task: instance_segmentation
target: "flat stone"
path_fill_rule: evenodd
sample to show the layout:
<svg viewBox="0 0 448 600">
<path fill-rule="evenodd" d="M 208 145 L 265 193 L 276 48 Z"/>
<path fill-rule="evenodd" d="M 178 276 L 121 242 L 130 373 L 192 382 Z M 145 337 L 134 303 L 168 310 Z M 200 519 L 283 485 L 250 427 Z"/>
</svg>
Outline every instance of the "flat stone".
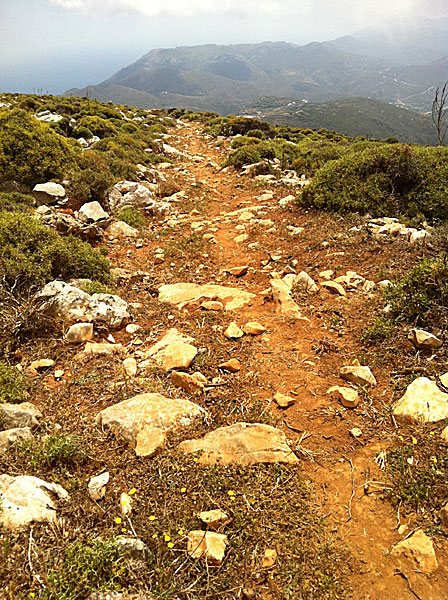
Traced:
<svg viewBox="0 0 448 600">
<path fill-rule="evenodd" d="M 193 337 L 186 336 L 180 332 L 175 328 L 171 328 L 158 342 L 150 347 L 145 353 L 145 358 L 152 358 L 161 364 L 166 348 L 169 346 L 176 343 L 184 343 L 188 344 L 194 341 Z"/>
<path fill-rule="evenodd" d="M 262 567 L 265 568 L 270 568 L 274 567 L 277 561 L 277 553 L 275 549 L 266 549 L 263 556 L 262 561 Z"/>
<path fill-rule="evenodd" d="M 426 331 L 418 329 L 411 329 L 408 335 L 408 339 L 413 343 L 416 348 L 423 350 L 435 350 L 441 347 L 444 342 L 432 334 Z"/>
<path fill-rule="evenodd" d="M 408 387 L 404 395 L 393 407 L 393 415 L 397 418 L 405 422 L 416 423 L 437 422 L 448 418 L 448 394 L 440 390 L 435 382 L 425 377 L 420 377 L 413 381 Z"/>
<path fill-rule="evenodd" d="M 244 266 L 239 266 L 226 269 L 226 272 L 233 276 L 237 277 L 241 277 L 247 274 L 249 267 L 248 265 L 242 265 Z"/>
<path fill-rule="evenodd" d="M 357 427 L 353 428 L 349 431 L 350 435 L 356 439 L 362 436 L 362 430 L 359 428 L 355 428 Z"/>
<path fill-rule="evenodd" d="M 237 339 L 243 337 L 244 333 L 238 326 L 235 322 L 231 322 L 225 331 L 224 334 L 227 338 L 232 339 Z"/>
<path fill-rule="evenodd" d="M 164 449 L 166 444 L 166 433 L 160 428 L 147 426 L 137 434 L 136 441 L 135 452 L 137 456 L 146 457 L 150 457 L 154 456 Z"/>
<path fill-rule="evenodd" d="M 296 401 L 295 399 L 289 396 L 283 394 L 279 392 L 278 392 L 274 395 L 273 399 L 276 404 L 281 408 L 287 408 L 290 406 L 294 405 Z"/>
<path fill-rule="evenodd" d="M 325 280 L 330 280 L 333 275 L 334 275 L 334 271 L 332 270 L 326 270 L 319 273 L 319 277 Z"/>
<path fill-rule="evenodd" d="M 227 535 L 207 531 L 195 530 L 188 532 L 187 551 L 190 556 L 195 559 L 206 559 L 210 562 L 216 564 L 220 564 L 224 558 L 226 546 L 228 543 Z"/>
<path fill-rule="evenodd" d="M 201 285 L 192 283 L 179 283 L 174 284 L 163 285 L 159 289 L 159 301 L 166 302 L 176 306 L 182 305 L 202 298 L 221 301 L 224 305 L 226 310 L 235 310 L 249 303 L 256 295 L 237 288 L 233 288 L 210 284 Z"/>
<path fill-rule="evenodd" d="M 188 400 L 168 398 L 156 393 L 145 393 L 126 400 L 102 410 L 96 417 L 96 422 L 98 426 L 111 430 L 116 436 L 124 438 L 135 448 L 138 442 L 140 449 L 147 443 L 141 436 L 138 440 L 138 435 L 151 427 L 150 436 L 152 440 L 155 435 L 154 428 L 160 429 L 164 432 L 176 431 L 189 426 L 197 419 L 203 418 L 206 414 L 202 408 Z"/>
<path fill-rule="evenodd" d="M 204 301 L 206 302 L 202 302 L 201 307 L 202 308 L 206 310 L 213 311 L 223 311 L 224 309 L 224 304 L 218 301 Z"/>
<path fill-rule="evenodd" d="M 250 465 L 260 463 L 287 463 L 292 464 L 297 463 L 298 459 L 288 446 L 285 435 L 282 431 L 268 425 L 253 423 L 237 423 L 230 426 L 222 427 L 205 435 L 203 438 L 184 441 L 179 445 L 179 449 L 187 454 L 199 452 L 199 464 L 214 464 L 218 463 L 223 465 L 232 464 Z"/>
<path fill-rule="evenodd" d="M 424 573 L 429 574 L 433 572 L 438 568 L 438 564 L 432 540 L 422 530 L 418 530 L 410 537 L 400 542 L 392 548 L 391 555 L 404 560 L 404 568 L 407 563 L 411 563 L 413 567 Z"/>
<path fill-rule="evenodd" d="M 93 338 L 93 323 L 78 323 L 71 326 L 67 332 L 65 336 L 65 341 L 69 343 L 79 343 L 87 341 Z"/>
<path fill-rule="evenodd" d="M 223 527 L 231 521 L 230 517 L 226 513 L 220 509 L 215 509 L 213 510 L 200 512 L 198 515 L 199 519 L 211 529 L 219 529 Z"/>
<path fill-rule="evenodd" d="M 33 189 L 32 193 L 35 200 L 38 206 L 43 205 L 48 205 L 55 204 L 60 201 L 64 199 L 66 195 L 65 189 L 62 185 L 52 182 L 46 182 L 48 183 L 37 184 Z"/>
<path fill-rule="evenodd" d="M 198 350 L 192 345 L 181 342 L 177 342 L 166 347 L 162 361 L 162 366 L 166 371 L 170 371 L 174 369 L 185 369 L 190 366 L 197 354 Z"/>
<path fill-rule="evenodd" d="M 33 439 L 33 436 L 30 427 L 21 427 L 19 428 L 15 428 L 4 431 L 0 431 L 0 452 L 6 452 L 12 444 L 16 442 Z"/>
<path fill-rule="evenodd" d="M 9 530 L 15 530 L 25 528 L 33 523 L 55 522 L 57 518 L 57 500 L 69 500 L 69 493 L 58 484 L 46 482 L 36 477 L 26 476 L 11 476 L 3 473 L 0 477 L 0 525 Z"/>
<path fill-rule="evenodd" d="M 340 296 L 344 297 L 346 296 L 346 292 L 344 288 L 343 288 L 341 284 L 334 281 L 324 281 L 321 283 L 321 287 L 323 287 L 332 293 Z"/>
<path fill-rule="evenodd" d="M 3 427 L 8 429 L 29 427 L 34 428 L 38 426 L 43 416 L 41 412 L 32 404 L 28 402 L 18 404 L 0 403 L 0 421 Z"/>
<path fill-rule="evenodd" d="M 54 366 L 55 365 L 55 361 L 51 359 L 39 359 L 32 362 L 29 367 L 29 370 L 39 372 L 44 371 Z"/>
<path fill-rule="evenodd" d="M 267 330 L 263 325 L 257 322 L 249 322 L 244 325 L 243 330 L 245 334 L 250 335 L 257 336 L 262 334 L 266 332 Z"/>
<path fill-rule="evenodd" d="M 116 355 L 121 353 L 124 349 L 122 344 L 103 343 L 87 342 L 85 347 L 83 351 L 84 354 L 89 354 L 100 355 L 104 354 L 109 355 Z"/>
<path fill-rule="evenodd" d="M 351 366 L 345 366 L 340 369 L 340 376 L 345 380 L 358 385 L 369 385 L 375 387 L 377 384 L 376 380 L 371 371 L 369 367 L 365 366 L 357 365 Z"/>
<path fill-rule="evenodd" d="M 360 400 L 358 392 L 353 388 L 337 386 L 332 386 L 326 393 L 331 395 L 338 399 L 345 408 L 354 408 L 358 406 Z"/>
<path fill-rule="evenodd" d="M 195 377 L 186 373 L 175 371 L 173 371 L 170 376 L 170 380 L 173 385 L 182 389 L 191 395 L 197 396 L 202 394 L 204 390 L 204 384 Z"/>
<path fill-rule="evenodd" d="M 222 369 L 231 373 L 235 373 L 241 370 L 241 364 L 239 360 L 237 359 L 231 359 L 218 365 L 218 368 Z"/>
<path fill-rule="evenodd" d="M 110 476 L 109 472 L 105 472 L 97 476 L 91 478 L 88 485 L 88 492 L 90 497 L 93 501 L 97 501 L 101 499 L 105 496 L 106 490 L 106 486 L 109 481 Z"/>
</svg>

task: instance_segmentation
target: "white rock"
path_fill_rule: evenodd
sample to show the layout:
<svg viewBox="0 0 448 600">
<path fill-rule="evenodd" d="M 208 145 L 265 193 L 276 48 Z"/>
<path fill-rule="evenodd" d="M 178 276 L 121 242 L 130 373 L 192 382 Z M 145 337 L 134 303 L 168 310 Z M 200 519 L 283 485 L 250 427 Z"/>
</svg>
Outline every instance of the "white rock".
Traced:
<svg viewBox="0 0 448 600">
<path fill-rule="evenodd" d="M 38 184 L 33 188 L 33 196 L 35 199 L 38 206 L 43 205 L 48 205 L 55 204 L 60 201 L 64 199 L 66 195 L 65 189 L 62 185 L 51 182 L 46 183 Z"/>
<path fill-rule="evenodd" d="M 129 377 L 134 377 L 137 373 L 137 362 L 135 358 L 131 357 L 129 357 L 123 361 L 123 366 L 126 373 Z"/>
<path fill-rule="evenodd" d="M 69 493 L 58 484 L 46 482 L 36 477 L 26 476 L 11 476 L 3 473 L 0 477 L 0 525 L 9 530 L 23 529 L 34 522 L 54 522 L 57 517 L 57 503 L 56 498 L 62 500 L 69 500 Z"/>
<path fill-rule="evenodd" d="M 435 350 L 441 347 L 444 342 L 429 332 L 419 329 L 411 329 L 408 336 L 409 341 L 414 344 L 415 347 L 422 350 Z"/>
<path fill-rule="evenodd" d="M 32 404 L 28 402 L 18 404 L 0 403 L 0 420 L 3 426 L 9 429 L 16 428 L 22 428 L 27 427 L 34 428 L 38 426 L 43 416 L 41 412 Z"/>
<path fill-rule="evenodd" d="M 79 217 L 82 221 L 87 222 L 95 222 L 103 220 L 109 218 L 109 214 L 103 209 L 99 202 L 94 201 L 82 205 L 79 211 Z"/>
<path fill-rule="evenodd" d="M 118 221 L 111 223 L 107 230 L 107 233 L 117 239 L 124 238 L 135 238 L 139 235 L 139 231 L 129 225 L 123 221 Z"/>
<path fill-rule="evenodd" d="M 109 472 L 105 472 L 97 476 L 91 478 L 88 485 L 88 491 L 89 495 L 92 500 L 97 501 L 101 499 L 105 496 L 106 490 L 106 486 L 109 481 L 110 476 Z"/>
<path fill-rule="evenodd" d="M 0 452 L 6 452 L 13 443 L 20 441 L 29 440 L 33 439 L 33 436 L 30 427 L 22 427 L 18 428 L 15 428 L 4 431 L 0 431 Z"/>
<path fill-rule="evenodd" d="M 69 343 L 79 343 L 84 342 L 90 340 L 93 336 L 93 324 L 89 323 L 78 323 L 71 326 L 67 332 L 65 337 L 65 341 Z"/>
<path fill-rule="evenodd" d="M 340 374 L 343 379 L 352 383 L 360 385 L 369 385 L 374 387 L 377 383 L 375 378 L 372 373 L 369 367 L 365 366 L 357 365 L 349 366 L 340 368 Z"/>
<path fill-rule="evenodd" d="M 448 418 L 448 394 L 440 390 L 435 382 L 425 377 L 420 377 L 413 381 L 408 387 L 404 396 L 393 406 L 393 415 L 397 418 L 401 419 L 406 422 L 415 423 L 437 422 L 442 420 Z"/>
</svg>

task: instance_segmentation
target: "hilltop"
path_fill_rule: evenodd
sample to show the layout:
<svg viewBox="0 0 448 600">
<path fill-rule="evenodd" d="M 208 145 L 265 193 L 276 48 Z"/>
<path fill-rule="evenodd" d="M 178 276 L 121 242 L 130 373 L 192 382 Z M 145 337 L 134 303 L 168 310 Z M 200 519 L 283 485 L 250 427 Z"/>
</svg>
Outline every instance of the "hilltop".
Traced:
<svg viewBox="0 0 448 600">
<path fill-rule="evenodd" d="M 274 125 L 256 119 L 98 103 L 91 99 L 5 94 L 0 99 L 0 574 L 4 599 L 83 600 L 200 600 L 208 598 L 286 600 L 379 600 L 410 597 L 444 600 L 448 580 L 448 489 L 447 298 L 448 149 L 355 138 L 339 133 Z"/>
</svg>

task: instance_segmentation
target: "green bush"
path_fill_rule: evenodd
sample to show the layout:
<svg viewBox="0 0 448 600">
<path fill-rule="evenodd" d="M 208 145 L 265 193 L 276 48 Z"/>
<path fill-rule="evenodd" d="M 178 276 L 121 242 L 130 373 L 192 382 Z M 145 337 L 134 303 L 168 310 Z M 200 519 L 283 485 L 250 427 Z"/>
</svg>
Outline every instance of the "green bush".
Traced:
<svg viewBox="0 0 448 600">
<path fill-rule="evenodd" d="M 5 362 L 0 361 L 0 403 L 13 403 L 15 402 L 19 403 L 25 401 L 27 396 L 27 387 L 26 380 L 22 372 L 16 368 L 8 366 Z"/>
<path fill-rule="evenodd" d="M 448 215 L 448 148 L 436 148 L 412 147 L 403 145 L 360 142 L 354 145 L 348 153 L 339 159 L 327 162 L 315 175 L 311 184 L 302 195 L 301 200 L 304 205 L 344 213 L 350 212 L 369 213 L 375 216 L 394 216 L 425 217 L 432 220 L 447 221 Z"/>
<path fill-rule="evenodd" d="M 0 193 L 0 212 L 3 211 L 28 212 L 34 205 L 34 200 L 32 196 L 27 194 L 23 194 L 16 192 L 9 193 Z"/>
<path fill-rule="evenodd" d="M 247 137 L 259 138 L 260 139 L 265 139 L 265 134 L 262 130 L 258 129 L 251 129 L 246 133 Z"/>
<path fill-rule="evenodd" d="M 444 328 L 448 321 L 448 259 L 446 255 L 442 255 L 436 259 L 432 260 L 425 259 L 418 264 L 396 283 L 386 289 L 385 297 L 391 308 L 390 317 L 398 322 L 409 323 L 429 328 L 437 326 Z"/>
<path fill-rule="evenodd" d="M 237 149 L 247 145 L 255 145 L 259 144 L 261 140 L 259 138 L 253 137 L 242 136 L 238 136 L 233 139 L 231 143 L 231 148 L 233 149 Z"/>
<path fill-rule="evenodd" d="M 67 170 L 75 161 L 76 156 L 74 150 L 63 137 L 53 132 L 48 125 L 40 122 L 24 111 L 19 109 L 15 109 L 0 114 L 0 181 L 13 180 L 31 186 L 54 179 L 62 179 Z"/>
<path fill-rule="evenodd" d="M 41 471 L 44 469 L 55 469 L 63 470 L 71 466 L 85 462 L 87 458 L 87 454 L 82 450 L 78 440 L 73 436 L 65 434 L 48 436 L 42 439 L 24 440 L 17 445 L 20 454 L 22 458 L 27 464 L 27 468 L 36 471 Z"/>
<path fill-rule="evenodd" d="M 71 136 L 77 139 L 81 138 L 81 137 L 87 140 L 93 137 L 93 135 L 92 131 L 88 128 L 84 126 L 79 126 L 74 129 Z"/>
<path fill-rule="evenodd" d="M 119 212 L 116 216 L 117 220 L 123 221 L 132 227 L 139 229 L 143 229 L 146 225 L 145 219 L 141 213 L 137 210 L 131 207 L 126 207 Z"/>
<path fill-rule="evenodd" d="M 4 283 L 10 286 L 14 286 L 17 292 L 30 287 L 40 286 L 53 279 L 86 278 L 107 282 L 109 278 L 110 267 L 109 260 L 100 253 L 92 248 L 89 244 L 71 236 L 61 237 L 54 231 L 31 216 L 19 213 L 13 213 L 1 212 L 0 217 L 0 270 L 2 274 Z"/>
<path fill-rule="evenodd" d="M 226 166 L 233 165 L 237 169 L 241 169 L 245 165 L 253 164 L 261 161 L 261 157 L 256 148 L 251 146 L 244 146 L 236 150 L 231 153 L 226 161 Z"/>
<path fill-rule="evenodd" d="M 89 150 L 82 153 L 78 161 L 77 169 L 70 175 L 70 184 L 67 189 L 67 194 L 79 204 L 92 201 L 97 201 L 101 204 L 104 202 L 107 190 L 115 183 L 116 179 L 112 173 L 103 154 L 94 150 Z"/>
<path fill-rule="evenodd" d="M 95 135 L 101 138 L 107 137 L 115 133 L 116 129 L 114 125 L 108 120 L 97 116 L 84 116 L 77 124 L 77 128 L 85 128 L 91 131 L 93 135 Z"/>
<path fill-rule="evenodd" d="M 109 591 L 118 589 L 120 580 L 127 572 L 127 566 L 121 555 L 120 551 L 115 539 L 111 538 L 103 540 L 97 538 L 86 543 L 79 541 L 70 543 L 66 548 L 63 556 L 59 558 L 55 552 L 55 566 L 49 571 L 47 585 L 43 594 L 44 600 L 77 600 L 88 597 L 93 592 Z"/>
</svg>

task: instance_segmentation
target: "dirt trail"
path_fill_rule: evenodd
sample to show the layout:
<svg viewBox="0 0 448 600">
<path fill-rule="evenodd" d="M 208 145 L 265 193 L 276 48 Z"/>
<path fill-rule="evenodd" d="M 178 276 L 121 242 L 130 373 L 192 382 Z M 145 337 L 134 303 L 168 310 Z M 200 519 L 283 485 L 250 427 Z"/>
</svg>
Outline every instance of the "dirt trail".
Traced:
<svg viewBox="0 0 448 600">
<path fill-rule="evenodd" d="M 315 302 L 319 305 L 311 319 L 292 322 L 277 315 L 272 304 L 260 292 L 270 287 L 271 271 L 281 270 L 295 258 L 297 271 L 310 269 L 321 260 L 299 234 L 286 241 L 278 235 L 289 224 L 307 227 L 310 219 L 306 214 L 278 211 L 278 200 L 289 192 L 272 188 L 274 192 L 273 200 L 258 199 L 268 184 L 254 185 L 253 179 L 241 176 L 232 170 L 222 171 L 218 168 L 225 154 L 215 141 L 202 135 L 200 126 L 188 125 L 177 130 L 168 143 L 199 158 L 179 163 L 174 171 L 176 178 L 188 194 L 192 181 L 200 182 L 206 191 L 207 201 L 204 213 L 193 216 L 184 225 L 186 232 L 192 232 L 191 223 L 202 235 L 212 229 L 216 242 L 210 250 L 210 261 L 200 273 L 203 282 L 212 274 L 211 281 L 241 288 L 258 295 L 250 305 L 229 315 L 229 321 L 234 320 L 240 325 L 252 320 L 262 323 L 269 331 L 260 338 L 253 361 L 261 384 L 252 394 L 268 401 L 277 390 L 295 397 L 296 403 L 285 411 L 270 406 L 289 439 L 303 449 L 303 471 L 314 489 L 316 504 L 336 535 L 341 537 L 353 557 L 354 570 L 351 582 L 355 591 L 354 598 L 376 600 L 420 597 L 426 600 L 441 600 L 448 597 L 445 575 L 440 569 L 431 579 L 417 573 L 411 573 L 408 580 L 394 572 L 397 566 L 389 555 L 391 547 L 399 541 L 397 514 L 389 503 L 381 499 L 383 474 L 374 461 L 376 454 L 387 447 L 388 427 L 372 429 L 373 411 L 367 400 L 354 411 L 344 410 L 325 393 L 333 385 L 344 385 L 338 376 L 338 370 L 349 356 L 356 358 L 357 341 L 349 336 L 341 340 L 337 330 L 330 329 L 322 317 L 326 310 L 338 310 L 341 300 L 322 290 Z M 266 206 L 256 218 L 275 222 L 251 227 L 251 219 L 242 222 L 237 215 L 227 216 L 234 211 L 257 205 Z M 366 275 L 370 264 L 360 264 L 356 257 L 328 255 L 327 262 L 339 260 L 337 264 Z M 387 378 L 378 373 L 379 385 L 373 394 L 375 402 L 389 396 Z M 247 275 L 237 278 L 225 274 L 220 270 L 242 265 L 251 267 Z M 354 316 L 367 299 L 353 296 L 343 302 L 349 304 Z M 331 343 L 343 344 L 343 356 L 323 351 Z M 363 434 L 358 441 L 348 433 L 354 427 L 362 428 Z M 278 248 L 282 256 L 277 262 L 269 257 L 269 252 Z M 248 239 L 238 244 L 233 238 L 249 231 Z M 170 283 L 189 280 L 185 274 L 170 279 Z"/>
</svg>

